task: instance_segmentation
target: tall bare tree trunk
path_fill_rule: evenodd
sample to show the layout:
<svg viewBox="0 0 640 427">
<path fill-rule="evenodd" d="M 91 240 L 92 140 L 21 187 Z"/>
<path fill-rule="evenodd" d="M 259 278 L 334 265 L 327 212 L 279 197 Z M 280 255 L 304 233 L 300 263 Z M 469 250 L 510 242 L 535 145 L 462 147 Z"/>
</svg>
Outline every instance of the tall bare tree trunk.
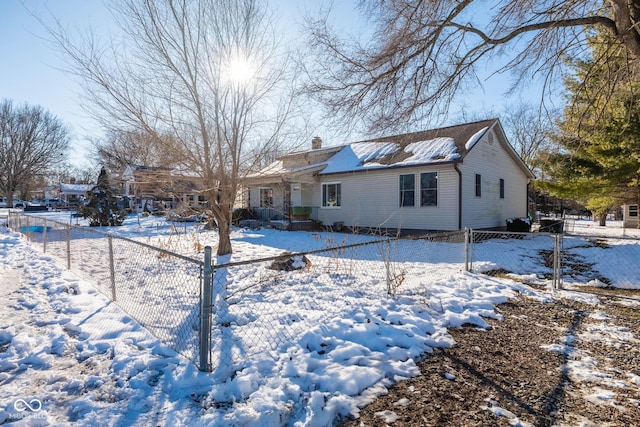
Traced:
<svg viewBox="0 0 640 427">
<path fill-rule="evenodd" d="M 219 222 L 219 226 L 218 230 L 219 234 L 219 241 L 218 245 L 217 254 L 219 256 L 230 254 L 232 253 L 230 221 L 226 221 L 226 218 L 221 218 L 217 221 Z"/>
</svg>

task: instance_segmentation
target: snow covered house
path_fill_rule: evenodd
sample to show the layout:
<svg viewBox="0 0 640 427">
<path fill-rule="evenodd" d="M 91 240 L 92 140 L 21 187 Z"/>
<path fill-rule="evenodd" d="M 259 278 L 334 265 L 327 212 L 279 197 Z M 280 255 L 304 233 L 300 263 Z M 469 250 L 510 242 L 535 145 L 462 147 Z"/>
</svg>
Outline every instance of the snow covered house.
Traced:
<svg viewBox="0 0 640 427">
<path fill-rule="evenodd" d="M 247 177 L 244 183 L 248 190 L 248 208 L 274 208 L 290 219 L 312 219 L 326 226 L 339 225 L 354 229 L 409 230 L 460 230 L 466 228 L 505 228 L 507 218 L 527 216 L 527 186 L 534 176 L 510 144 L 498 119 L 491 119 L 471 123 L 412 133 L 379 138 L 332 147 L 322 148 L 320 138 L 314 138 L 311 150 L 284 155 L 260 171 Z"/>
<path fill-rule="evenodd" d="M 60 199 L 61 203 L 65 206 L 73 207 L 78 205 L 85 197 L 89 191 L 94 187 L 90 184 L 77 184 L 74 182 L 70 183 L 59 183 L 58 190 L 58 194 L 57 194 Z"/>
</svg>

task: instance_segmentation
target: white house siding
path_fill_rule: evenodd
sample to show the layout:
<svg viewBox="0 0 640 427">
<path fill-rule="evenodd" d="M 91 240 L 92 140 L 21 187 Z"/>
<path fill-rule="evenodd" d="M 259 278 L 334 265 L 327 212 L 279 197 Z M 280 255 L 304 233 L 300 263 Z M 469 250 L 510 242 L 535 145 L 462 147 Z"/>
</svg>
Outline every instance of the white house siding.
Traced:
<svg viewBox="0 0 640 427">
<path fill-rule="evenodd" d="M 628 205 L 630 204 L 623 204 L 623 227 L 628 228 L 638 228 L 638 205 L 636 204 Z"/>
<path fill-rule="evenodd" d="M 317 207 L 321 204 L 320 199 L 321 194 L 320 185 L 316 183 L 302 183 L 302 206 Z"/>
<path fill-rule="evenodd" d="M 458 197 L 458 176 L 451 164 L 438 166 L 428 166 L 365 171 L 356 173 L 321 176 L 320 183 L 341 182 L 342 206 L 338 208 L 318 208 L 318 218 L 324 225 L 330 225 L 336 222 L 343 222 L 345 226 L 369 228 L 377 228 L 439 230 L 456 230 L 458 223 L 457 209 Z M 438 172 L 438 205 L 420 207 L 419 174 L 425 172 Z M 405 174 L 416 174 L 416 198 L 414 207 L 399 207 L 399 176 Z M 318 207 L 321 203 L 321 184 L 318 189 Z"/>
<path fill-rule="evenodd" d="M 469 152 L 459 167 L 463 175 L 462 216 L 463 227 L 474 228 L 485 228 L 504 227 L 508 218 L 527 216 L 527 178 L 523 171 L 519 168 L 492 130 L 486 134 Z M 481 174 L 481 197 L 475 197 L 475 174 Z M 505 180 L 505 192 L 504 199 L 499 198 L 499 182 L 501 178 Z"/>
</svg>

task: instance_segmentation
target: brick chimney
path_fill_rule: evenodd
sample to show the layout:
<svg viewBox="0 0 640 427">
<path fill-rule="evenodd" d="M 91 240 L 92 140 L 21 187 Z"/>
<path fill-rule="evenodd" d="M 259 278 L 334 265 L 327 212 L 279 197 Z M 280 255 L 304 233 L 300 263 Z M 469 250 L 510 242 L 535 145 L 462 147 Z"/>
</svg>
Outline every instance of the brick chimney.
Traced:
<svg viewBox="0 0 640 427">
<path fill-rule="evenodd" d="M 316 136 L 312 138 L 312 149 L 320 149 L 322 146 L 322 140 L 320 137 Z"/>
</svg>

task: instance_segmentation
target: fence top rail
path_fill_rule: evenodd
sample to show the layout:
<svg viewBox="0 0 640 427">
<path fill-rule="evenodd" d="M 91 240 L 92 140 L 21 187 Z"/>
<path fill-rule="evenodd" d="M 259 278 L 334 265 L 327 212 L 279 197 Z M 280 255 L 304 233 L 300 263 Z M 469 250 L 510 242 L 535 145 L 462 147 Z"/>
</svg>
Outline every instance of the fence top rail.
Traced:
<svg viewBox="0 0 640 427">
<path fill-rule="evenodd" d="M 450 236 L 463 234 L 465 231 L 452 231 L 450 232 L 429 233 L 420 235 L 414 235 L 395 237 L 389 237 L 371 241 L 318 249 L 310 251 L 282 254 L 263 258 L 217 264 L 215 268 L 221 268 L 234 267 L 251 264 L 259 262 L 267 262 L 281 259 L 285 256 L 296 256 L 311 255 L 339 250 L 342 250 L 394 241 L 428 240 L 432 240 L 436 241 Z M 12 215 L 36 218 L 65 227 L 78 229 L 89 232 L 126 241 L 175 257 L 204 266 L 204 261 L 196 259 L 169 251 L 110 232 L 95 230 L 86 227 L 69 224 L 59 221 L 40 217 L 37 215 L 30 215 L 22 213 L 13 213 Z"/>
<path fill-rule="evenodd" d="M 388 242 L 396 239 L 382 239 L 368 242 L 363 242 L 347 245 L 323 248 L 310 251 L 285 253 L 278 255 L 256 259 L 252 259 L 221 264 L 216 264 L 216 268 L 221 268 L 234 267 L 256 263 L 278 260 L 288 256 L 300 256 L 311 255 L 339 250 L 349 249 L 351 248 L 371 245 Z"/>
<path fill-rule="evenodd" d="M 603 235 L 583 233 L 578 233 L 572 232 L 574 233 L 566 233 L 566 236 L 575 237 L 586 238 L 597 239 L 620 240 L 636 241 L 640 241 L 640 236 L 625 236 L 607 235 Z"/>
<path fill-rule="evenodd" d="M 152 245 L 119 235 L 110 231 L 108 232 L 93 229 L 86 227 L 69 224 L 59 221 L 40 217 L 36 215 L 30 215 L 18 213 L 9 213 L 12 215 L 36 218 L 47 221 L 47 223 L 52 223 L 67 228 L 79 229 L 83 231 L 101 235 L 106 238 L 113 238 L 129 242 L 164 254 L 173 257 L 177 258 L 203 266 L 205 261 L 183 255 L 157 247 Z"/>
<path fill-rule="evenodd" d="M 471 234 L 484 234 L 507 235 L 513 235 L 536 236 L 554 236 L 560 233 L 542 232 L 523 232 L 507 231 L 485 230 L 477 230 L 471 229 Z"/>
<path fill-rule="evenodd" d="M 403 241 L 420 240 L 424 239 L 428 240 L 432 240 L 446 236 L 459 234 L 464 232 L 455 231 L 450 233 L 446 233 L 428 234 L 416 236 L 391 237 L 372 241 L 355 243 L 351 244 L 324 248 L 313 250 L 312 251 L 284 253 L 268 257 L 232 262 L 221 264 L 216 264 L 216 268 L 221 268 L 234 267 L 261 262 L 265 262 L 279 260 L 287 256 L 303 256 L 353 248 L 397 241 Z"/>
</svg>

